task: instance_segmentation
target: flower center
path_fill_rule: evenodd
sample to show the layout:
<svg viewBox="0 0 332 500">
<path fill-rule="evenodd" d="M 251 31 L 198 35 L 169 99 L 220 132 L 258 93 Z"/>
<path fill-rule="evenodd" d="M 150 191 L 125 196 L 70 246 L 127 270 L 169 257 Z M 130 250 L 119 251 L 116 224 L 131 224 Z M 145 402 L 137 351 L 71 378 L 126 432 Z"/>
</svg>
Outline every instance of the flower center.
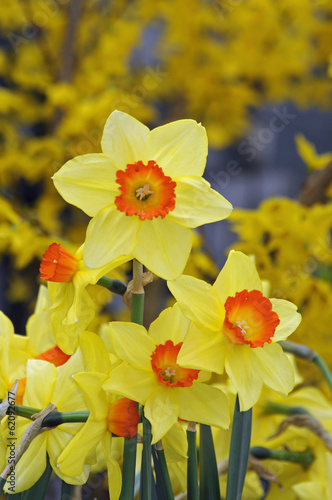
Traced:
<svg viewBox="0 0 332 500">
<path fill-rule="evenodd" d="M 147 199 L 149 194 L 153 194 L 155 192 L 149 190 L 149 184 L 146 184 L 142 187 L 137 189 L 136 192 L 136 196 L 140 201 L 145 200 Z"/>
<path fill-rule="evenodd" d="M 48 248 L 44 254 L 40 267 L 41 279 L 56 282 L 68 282 L 72 280 L 78 268 L 78 259 L 58 243 L 52 243 Z"/>
<path fill-rule="evenodd" d="M 165 344 L 157 345 L 155 350 L 151 356 L 151 362 L 152 368 L 155 373 L 159 383 L 171 387 L 190 387 L 197 378 L 198 378 L 199 370 L 182 368 L 177 363 L 177 356 L 183 343 L 182 342 L 176 345 L 175 346 L 171 340 L 167 340 Z"/>
<path fill-rule="evenodd" d="M 109 431 L 118 436 L 122 437 L 131 438 L 135 436 L 137 432 L 137 425 L 139 420 L 139 416 L 136 403 L 128 398 L 122 398 L 110 404 L 109 406 L 107 418 L 107 427 Z"/>
<path fill-rule="evenodd" d="M 235 297 L 228 297 L 225 303 L 225 308 L 226 314 L 223 328 L 223 332 L 232 343 L 243 344 L 247 344 L 251 347 L 263 347 L 265 343 L 271 343 L 276 328 L 280 322 L 278 315 L 272 309 L 272 304 L 260 291 L 256 290 L 250 291 L 244 290 L 236 293 Z"/>
<path fill-rule="evenodd" d="M 150 160 L 146 166 L 141 160 L 133 164 L 128 164 L 125 170 L 118 170 L 116 176 L 116 181 L 120 186 L 119 190 L 121 194 L 115 198 L 115 203 L 118 209 L 129 216 L 136 215 L 143 221 L 147 219 L 151 220 L 155 217 L 161 216 L 163 218 L 171 211 L 175 208 L 175 191 L 176 184 L 169 176 L 165 176 L 161 168 L 154 161 Z"/>
</svg>

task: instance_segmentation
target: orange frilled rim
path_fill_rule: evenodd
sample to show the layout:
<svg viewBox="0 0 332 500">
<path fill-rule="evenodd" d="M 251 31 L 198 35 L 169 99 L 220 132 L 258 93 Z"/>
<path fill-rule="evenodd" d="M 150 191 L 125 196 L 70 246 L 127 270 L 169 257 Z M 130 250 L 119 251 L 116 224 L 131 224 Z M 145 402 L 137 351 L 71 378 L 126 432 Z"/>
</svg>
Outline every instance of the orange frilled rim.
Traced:
<svg viewBox="0 0 332 500">
<path fill-rule="evenodd" d="M 263 347 L 265 343 L 271 343 L 276 329 L 280 322 L 278 315 L 272 309 L 272 303 L 260 291 L 256 290 L 250 291 L 244 290 L 236 293 L 235 297 L 228 297 L 224 305 L 226 313 L 226 315 L 223 327 L 223 331 L 230 341 L 237 344 L 247 344 L 251 347 Z"/>
<path fill-rule="evenodd" d="M 136 402 L 133 401 L 127 398 L 121 398 L 110 405 L 108 411 L 107 420 L 108 430 L 113 434 L 120 437 L 133 438 L 137 433 L 137 427 L 139 419 L 139 415 Z"/>
<path fill-rule="evenodd" d="M 40 267 L 41 279 L 54 282 L 68 282 L 72 280 L 78 268 L 78 259 L 61 245 L 53 242 L 48 248 L 44 254 Z"/>
<path fill-rule="evenodd" d="M 151 356 L 151 365 L 159 383 L 169 387 L 188 387 L 192 386 L 194 380 L 198 379 L 199 370 L 183 368 L 177 364 L 177 357 L 183 343 L 181 342 L 176 345 L 171 340 L 167 340 L 165 344 L 157 345 L 155 350 Z"/>
<path fill-rule="evenodd" d="M 147 219 L 151 220 L 155 217 L 161 216 L 163 218 L 171 211 L 175 209 L 175 200 L 176 196 L 175 191 L 176 184 L 169 176 L 165 176 L 162 169 L 157 165 L 155 161 L 150 160 L 146 166 L 141 160 L 133 164 L 128 164 L 125 170 L 117 170 L 116 181 L 120 186 L 119 190 L 121 194 L 115 198 L 115 204 L 119 210 L 128 216 L 137 215 L 143 221 Z"/>
</svg>

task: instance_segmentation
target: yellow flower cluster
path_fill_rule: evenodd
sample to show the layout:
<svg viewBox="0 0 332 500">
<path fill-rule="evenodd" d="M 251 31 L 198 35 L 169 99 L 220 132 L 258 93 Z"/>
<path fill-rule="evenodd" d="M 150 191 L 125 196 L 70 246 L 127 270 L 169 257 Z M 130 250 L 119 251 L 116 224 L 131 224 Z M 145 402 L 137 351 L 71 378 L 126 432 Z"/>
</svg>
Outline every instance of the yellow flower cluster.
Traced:
<svg viewBox="0 0 332 500">
<path fill-rule="evenodd" d="M 331 271 L 332 257 L 331 241 L 332 211 L 332 204 L 323 205 L 317 204 L 307 208 L 296 201 L 283 198 L 272 198 L 261 203 L 257 210 L 244 210 L 236 209 L 231 216 L 232 230 L 238 234 L 239 240 L 233 247 L 255 257 L 256 266 L 262 278 L 270 282 L 270 295 L 290 300 L 297 305 L 302 315 L 302 322 L 293 337 L 296 342 L 303 343 L 320 352 L 326 353 L 326 360 L 331 364 L 332 354 L 330 336 L 330 312 L 332 305 Z M 311 376 L 315 377 L 315 373 L 311 369 Z"/>
<path fill-rule="evenodd" d="M 309 0 L 277 3 L 272 0 L 249 0 L 245 2 L 188 0 L 184 1 L 156 2 L 140 0 L 128 5 L 121 0 L 109 3 L 90 1 L 70 7 L 68 2 L 28 0 L 24 3 L 14 0 L 1 8 L 0 24 L 5 42 L 0 49 L 0 74 L 3 84 L 0 90 L 1 165 L 0 170 L 0 183 L 17 196 L 17 179 L 23 177 L 29 184 L 43 182 L 42 194 L 36 196 L 35 210 L 37 220 L 44 220 L 43 195 L 54 208 L 54 215 L 61 215 L 64 205 L 50 188 L 49 177 L 70 157 L 95 151 L 99 146 L 103 125 L 109 113 L 116 108 L 131 113 L 147 123 L 189 116 L 206 125 L 211 145 L 218 146 L 227 144 L 244 133 L 250 124 L 249 110 L 262 104 L 290 99 L 302 106 L 314 103 L 329 108 L 327 67 L 332 50 L 329 35 L 331 8 L 328 2 L 315 3 Z M 167 116 L 161 117 L 159 102 L 167 109 Z M 81 240 L 73 230 L 72 238 L 78 245 Z M 151 48 L 146 59 L 142 54 L 148 44 Z M 63 228 L 59 227 L 59 236 L 63 236 Z"/>
<path fill-rule="evenodd" d="M 205 128 L 193 120 L 179 120 L 152 130 L 124 112 L 114 111 L 107 120 L 101 140 L 102 152 L 80 155 L 66 162 L 52 177 L 54 186 L 66 201 L 78 207 L 91 217 L 83 244 L 74 254 L 59 243 L 52 243 L 45 252 L 40 267 L 41 278 L 48 282 L 48 289 L 42 289 L 35 314 L 28 320 L 26 337 L 17 336 L 10 321 L 4 314 L 0 314 L 1 395 L 3 399 L 0 432 L 1 464 L 6 493 L 15 493 L 31 488 L 49 466 L 67 485 L 84 484 L 92 470 L 107 469 L 110 498 L 118 500 L 122 487 L 127 488 L 112 446 L 113 435 L 132 439 L 137 435 L 138 405 L 143 406 L 143 458 L 152 445 L 159 446 L 163 439 L 171 463 L 180 462 L 177 472 L 183 485 L 185 452 L 183 437 L 178 439 L 181 447 L 168 444 L 174 435 L 184 433 L 179 421 L 225 429 L 230 423 L 227 389 L 213 383 L 212 372 L 217 376 L 226 373 L 228 382 L 237 395 L 238 413 L 250 411 L 265 387 L 285 396 L 292 391 L 296 380 L 296 368 L 280 345 L 299 325 L 301 318 L 295 305 L 284 299 L 266 297 L 264 287 L 252 260 L 242 252 L 232 251 L 212 286 L 198 278 L 183 274 L 192 248 L 192 228 L 219 221 L 229 216 L 233 207 L 203 179 L 208 147 Z M 99 336 L 89 330 L 100 299 L 93 300 L 90 291 L 93 285 L 103 285 L 112 290 L 121 284 L 130 302 L 130 288 L 104 276 L 119 266 L 133 259 L 133 280 L 131 292 L 131 322 L 114 321 L 101 327 Z M 143 264 L 147 269 L 165 280 L 177 303 L 163 311 L 146 329 L 143 325 Z M 208 260 L 203 259 L 194 271 L 213 272 Z M 17 216 L 9 205 L 5 205 L 7 218 L 17 224 Z M 47 419 L 49 423 L 45 432 L 39 428 Z M 143 460 L 142 467 L 143 488 L 146 465 Z M 128 473 L 125 465 L 122 472 L 124 479 Z M 38 419 L 30 425 L 27 417 Z M 130 470 L 135 473 L 135 462 Z"/>
</svg>

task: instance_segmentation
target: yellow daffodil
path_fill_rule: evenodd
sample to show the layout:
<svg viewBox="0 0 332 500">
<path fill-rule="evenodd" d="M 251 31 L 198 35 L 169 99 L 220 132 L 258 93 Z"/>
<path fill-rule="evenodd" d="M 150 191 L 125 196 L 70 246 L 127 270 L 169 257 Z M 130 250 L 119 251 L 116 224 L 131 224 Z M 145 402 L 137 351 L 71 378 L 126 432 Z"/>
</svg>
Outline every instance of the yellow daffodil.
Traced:
<svg viewBox="0 0 332 500">
<path fill-rule="evenodd" d="M 86 289 L 88 284 L 95 284 L 99 279 L 113 268 L 123 263 L 127 259 L 120 256 L 115 260 L 102 267 L 91 269 L 86 266 L 82 258 L 83 246 L 78 249 L 75 255 L 72 254 L 61 245 L 53 242 L 49 247 L 44 254 L 40 268 L 41 278 L 48 281 L 48 287 L 50 296 L 52 303 L 51 309 L 52 309 L 51 321 L 55 337 L 60 348 L 67 354 L 72 354 L 76 350 L 78 343 L 78 335 L 86 329 L 93 319 L 95 314 L 95 307 L 92 299 Z"/>
<path fill-rule="evenodd" d="M 223 219 L 229 215 L 232 207 L 223 197 L 211 188 L 209 183 L 202 178 L 207 154 L 207 139 L 204 127 L 192 120 L 176 121 L 150 131 L 146 126 L 125 113 L 115 111 L 110 116 L 105 125 L 102 141 L 103 154 L 89 154 L 76 157 L 65 164 L 53 177 L 55 186 L 65 200 L 77 206 L 93 217 L 88 227 L 83 256 L 86 265 L 91 268 L 103 267 L 122 254 L 132 255 L 154 273 L 166 279 L 173 279 L 181 274 L 188 259 L 192 243 L 191 228 Z"/>
<path fill-rule="evenodd" d="M 90 416 L 82 428 L 59 456 L 58 461 L 60 473 L 70 476 L 80 476 L 87 465 L 93 465 L 97 460 L 97 446 L 101 444 L 101 452 L 106 463 L 108 474 L 110 500 L 117 500 L 120 494 L 122 481 L 120 468 L 118 463 L 111 455 L 111 448 L 112 434 L 123 437 L 131 438 L 136 434 L 139 417 L 135 402 L 126 398 L 117 398 L 105 391 L 102 387 L 111 368 L 108 354 L 102 340 L 96 335 L 80 336 L 80 344 L 86 364 L 87 372 L 78 373 L 72 377 L 86 399 L 90 412 Z"/>
<path fill-rule="evenodd" d="M 225 368 L 235 387 L 239 396 L 241 410 L 247 410 L 256 402 L 261 392 L 263 384 L 285 395 L 294 387 L 294 373 L 291 363 L 277 342 L 287 338 L 299 324 L 301 316 L 296 311 L 296 306 L 287 301 L 279 299 L 267 299 L 262 293 L 262 284 L 252 260 L 240 252 L 231 251 L 228 259 L 213 286 L 190 276 L 183 276 L 167 284 L 177 300 L 182 311 L 192 321 L 177 360 L 182 366 L 222 373 Z"/>
<path fill-rule="evenodd" d="M 68 412 L 88 409 L 83 397 L 72 378 L 73 374 L 83 371 L 85 368 L 81 351 L 77 350 L 67 363 L 57 368 L 49 362 L 41 360 L 29 360 L 27 367 L 27 377 L 26 388 L 23 400 L 23 405 L 43 409 L 51 402 L 56 405 L 59 412 Z M 57 466 L 57 459 L 63 449 L 83 425 L 79 423 L 66 423 L 45 432 L 35 437 L 15 467 L 15 492 L 21 492 L 31 487 L 41 476 L 46 466 L 46 454 L 48 454 L 53 471 L 62 479 L 71 484 L 83 484 L 88 479 L 88 467 L 75 477 L 69 477 L 61 473 Z M 15 449 L 19 446 L 22 436 L 31 423 L 27 418 L 16 417 L 14 435 L 9 433 L 7 418 L 2 421 L 2 431 L 8 441 L 15 439 Z"/>
<path fill-rule="evenodd" d="M 37 301 L 34 313 L 29 318 L 26 327 L 26 335 L 20 335 L 15 333 L 13 324 L 10 320 L 4 313 L 0 312 L 0 361 L 1 365 L 0 380 L 0 398 L 4 399 L 8 390 L 12 387 L 15 379 L 19 379 L 19 385 L 16 400 L 16 404 L 21 404 L 25 389 L 26 379 L 26 367 L 28 359 L 39 359 L 48 361 L 57 366 L 64 364 L 70 357 L 57 346 L 50 323 L 51 311 L 47 309 L 51 306 L 46 286 L 41 286 L 39 290 Z"/>
<path fill-rule="evenodd" d="M 137 401 L 143 405 L 146 418 L 151 422 L 153 435 L 153 442 L 160 440 L 178 419 L 199 422 L 220 427 L 227 427 L 229 423 L 229 417 L 226 397 L 220 390 L 202 383 L 209 375 L 198 370 L 182 368 L 177 361 L 178 354 L 188 330 L 189 322 L 184 316 L 177 304 L 172 308 L 166 309 L 151 325 L 148 334 L 143 326 L 132 323 L 115 322 L 109 323 L 116 352 L 119 357 L 124 360 L 122 364 L 114 368 L 110 374 L 109 379 L 104 385 L 105 389 Z"/>
</svg>

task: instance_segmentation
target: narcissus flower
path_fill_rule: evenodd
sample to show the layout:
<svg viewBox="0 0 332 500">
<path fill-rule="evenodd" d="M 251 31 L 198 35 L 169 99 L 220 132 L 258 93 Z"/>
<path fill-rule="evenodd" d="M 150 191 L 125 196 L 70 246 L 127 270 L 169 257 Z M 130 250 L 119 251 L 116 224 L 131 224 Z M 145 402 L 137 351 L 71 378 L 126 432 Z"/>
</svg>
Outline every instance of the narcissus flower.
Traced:
<svg viewBox="0 0 332 500">
<path fill-rule="evenodd" d="M 188 259 L 192 243 L 191 228 L 224 219 L 230 214 L 232 207 L 223 197 L 211 188 L 209 183 L 202 178 L 207 154 L 207 139 L 205 129 L 193 120 L 181 120 L 157 128 L 151 131 L 144 125 L 125 113 L 114 111 L 106 122 L 102 140 L 102 154 L 88 154 L 76 157 L 65 164 L 53 177 L 55 186 L 66 201 L 77 206 L 93 217 L 88 227 L 83 256 L 87 266 L 93 268 L 104 266 L 122 254 L 132 255 L 154 273 L 166 279 L 173 279 L 181 274 Z"/>
<path fill-rule="evenodd" d="M 86 329 L 93 319 L 95 314 L 95 307 L 92 299 L 86 289 L 87 285 L 94 284 L 104 275 L 114 268 L 126 261 L 127 257 L 120 256 L 115 260 L 100 268 L 91 269 L 86 266 L 82 258 L 83 246 L 78 249 L 75 255 L 72 254 L 61 245 L 54 242 L 45 252 L 40 266 L 41 278 L 48 281 L 48 288 L 52 304 L 51 308 L 52 312 L 51 319 L 53 330 L 59 347 L 67 354 L 72 354 L 76 350 L 78 343 L 78 335 Z"/>
<path fill-rule="evenodd" d="M 135 402 L 126 398 L 119 398 L 105 391 L 101 386 L 106 379 L 111 366 L 108 354 L 102 340 L 93 334 L 84 334 L 80 339 L 80 344 L 87 367 L 87 372 L 78 373 L 72 377 L 86 399 L 90 413 L 89 418 L 80 431 L 63 451 L 59 457 L 58 462 L 61 473 L 70 476 L 77 476 L 81 474 L 87 464 L 92 465 L 96 462 L 96 447 L 101 444 L 101 453 L 105 456 L 108 473 L 110 496 L 111 500 L 117 500 L 120 494 L 122 481 L 120 468 L 118 462 L 111 457 L 111 448 L 112 434 L 123 437 L 132 438 L 137 432 L 137 427 L 139 416 Z"/>
<path fill-rule="evenodd" d="M 179 365 L 177 357 L 190 323 L 181 312 L 176 304 L 173 308 L 166 309 L 151 325 L 148 334 L 144 327 L 133 323 L 114 322 L 110 323 L 110 327 L 116 352 L 124 362 L 112 370 L 108 380 L 103 387 L 112 392 L 135 400 L 144 405 L 144 412 L 147 419 L 152 423 L 153 443 L 162 438 L 178 419 L 198 422 L 219 427 L 226 427 L 230 424 L 226 396 L 218 389 L 202 383 L 208 379 L 211 375 L 195 369 L 185 368 Z"/>
<path fill-rule="evenodd" d="M 179 353 L 178 360 L 182 366 L 222 373 L 225 368 L 235 387 L 239 396 L 241 410 L 247 410 L 256 402 L 261 392 L 263 384 L 285 395 L 294 387 L 294 371 L 288 358 L 277 341 L 286 339 L 300 323 L 301 317 L 296 311 L 296 306 L 286 300 L 265 298 L 262 292 L 262 284 L 252 260 L 242 253 L 231 251 L 228 259 L 213 286 L 190 276 L 182 276 L 178 279 L 168 283 L 169 289 L 177 300 L 182 311 L 191 322 L 187 336 Z"/>
<path fill-rule="evenodd" d="M 26 388 L 23 400 L 23 405 L 43 409 L 52 401 L 60 412 L 87 411 L 87 404 L 72 378 L 73 374 L 85 369 L 81 351 L 78 349 L 75 354 L 64 364 L 57 368 L 49 362 L 41 360 L 29 360 L 27 366 L 27 377 Z M 15 492 L 21 492 L 31 487 L 40 477 L 44 471 L 48 454 L 50 463 L 55 473 L 66 482 L 72 484 L 84 484 L 88 478 L 89 470 L 87 466 L 79 475 L 69 477 L 61 473 L 57 466 L 57 459 L 62 450 L 79 430 L 83 424 L 79 423 L 66 423 L 51 429 L 34 438 L 15 467 Z M 24 417 L 17 417 L 14 431 L 9 429 L 8 422 L 5 418 L 1 424 L 1 429 L 8 442 L 15 440 L 17 449 L 24 433 L 32 422 Z M 5 488 L 6 492 L 11 485 L 8 478 Z M 8 447 L 7 452 L 7 458 L 10 451 Z"/>
<path fill-rule="evenodd" d="M 0 311 L 0 362 L 1 366 L 0 379 L 0 398 L 4 399 L 7 393 L 12 387 L 15 379 L 19 379 L 19 385 L 16 400 L 16 404 L 22 404 L 22 399 L 25 391 L 26 383 L 26 367 L 28 359 L 39 359 L 51 362 L 54 366 L 59 366 L 63 364 L 68 360 L 70 356 L 66 354 L 56 345 L 56 341 L 51 328 L 50 321 L 51 312 L 47 309 L 51 306 L 46 287 L 40 286 L 35 312 L 29 318 L 26 327 L 26 336 L 15 334 L 12 322 Z"/>
</svg>

